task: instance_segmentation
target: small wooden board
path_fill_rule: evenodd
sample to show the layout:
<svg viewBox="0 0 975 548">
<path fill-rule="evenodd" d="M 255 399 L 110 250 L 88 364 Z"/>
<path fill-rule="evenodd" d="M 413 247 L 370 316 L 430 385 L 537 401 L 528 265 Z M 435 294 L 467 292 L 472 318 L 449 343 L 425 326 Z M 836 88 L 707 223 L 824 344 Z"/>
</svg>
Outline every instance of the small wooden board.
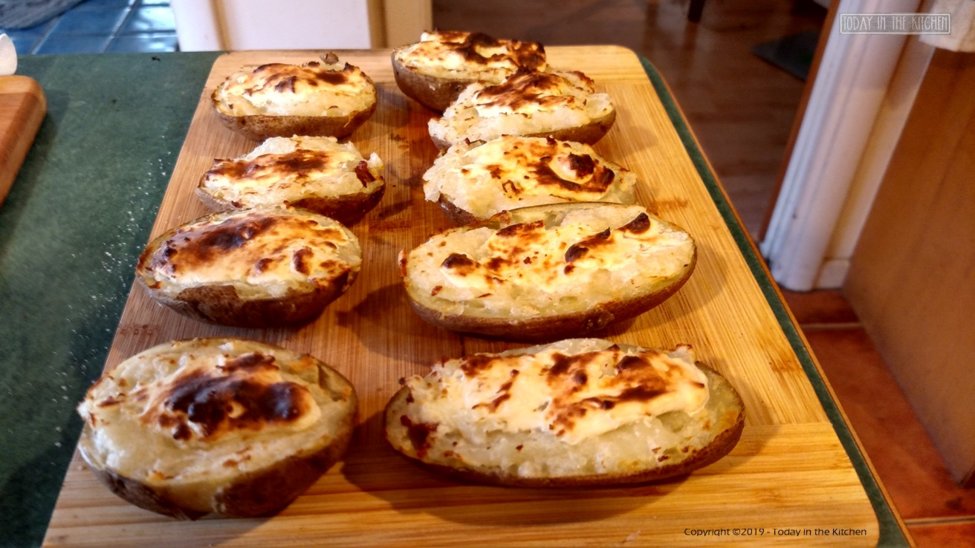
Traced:
<svg viewBox="0 0 975 548">
<path fill-rule="evenodd" d="M 244 545 L 391 544 L 700 544 L 706 541 L 800 540 L 809 543 L 836 543 L 836 537 L 813 534 L 816 528 L 843 529 L 843 544 L 877 544 L 879 526 L 871 504 L 795 353 L 695 167 L 637 57 L 629 50 L 611 46 L 548 48 L 553 67 L 583 70 L 612 96 L 619 110 L 616 125 L 596 147 L 603 155 L 634 170 L 643 182 L 637 198 L 655 213 L 686 228 L 696 239 L 700 253 L 697 269 L 685 288 L 667 302 L 607 336 L 621 342 L 661 347 L 692 343 L 700 359 L 718 369 L 740 390 L 748 410 L 743 439 L 728 457 L 682 480 L 628 488 L 588 490 L 511 489 L 460 484 L 431 475 L 405 462 L 384 444 L 380 412 L 404 375 L 425 372 L 436 360 L 482 351 L 498 351 L 519 345 L 455 335 L 426 324 L 411 312 L 401 287 L 396 260 L 399 250 L 413 247 L 449 223 L 438 207 L 424 201 L 419 178 L 437 155 L 425 128 L 431 113 L 402 95 L 393 81 L 388 51 L 342 52 L 342 56 L 371 75 L 380 89 L 379 106 L 373 118 L 351 137 L 363 153 L 377 152 L 386 164 L 387 191 L 382 203 L 354 228 L 364 248 L 364 270 L 352 288 L 313 323 L 298 330 L 249 330 L 217 327 L 186 319 L 152 302 L 138 286 L 130 293 L 106 367 L 157 343 L 180 338 L 233 335 L 254 338 L 312 354 L 333 365 L 353 381 L 360 397 L 360 424 L 347 457 L 282 513 L 269 519 L 208 519 L 181 523 L 128 505 L 99 484 L 76 455 L 69 469 L 46 538 L 46 544 L 240 544 Z M 274 61 L 299 63 L 313 59 L 311 52 L 242 52 L 224 55 L 215 62 L 157 217 L 152 236 L 206 212 L 192 192 L 213 159 L 237 156 L 256 145 L 224 128 L 210 109 L 208 96 L 218 82 L 239 68 Z"/>
<path fill-rule="evenodd" d="M 24 76 L 0 76 L 0 205 L 4 201 L 31 146 L 46 112 L 46 98 L 40 85 L 34 79 Z"/>
</svg>

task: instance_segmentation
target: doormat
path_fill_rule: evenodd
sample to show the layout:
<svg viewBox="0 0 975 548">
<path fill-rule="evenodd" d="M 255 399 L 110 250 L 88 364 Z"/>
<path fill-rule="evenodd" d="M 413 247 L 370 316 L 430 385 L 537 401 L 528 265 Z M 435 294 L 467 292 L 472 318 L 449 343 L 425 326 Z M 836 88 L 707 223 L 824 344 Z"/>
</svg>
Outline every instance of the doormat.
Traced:
<svg viewBox="0 0 975 548">
<path fill-rule="evenodd" d="M 789 73 L 799 79 L 805 81 L 812 63 L 819 37 L 819 31 L 806 31 L 756 45 L 751 50 L 755 55 L 776 67 Z"/>
<path fill-rule="evenodd" d="M 0 29 L 17 29 L 31 27 L 46 21 L 56 16 L 78 3 L 82 0 L 0 0 Z"/>
</svg>

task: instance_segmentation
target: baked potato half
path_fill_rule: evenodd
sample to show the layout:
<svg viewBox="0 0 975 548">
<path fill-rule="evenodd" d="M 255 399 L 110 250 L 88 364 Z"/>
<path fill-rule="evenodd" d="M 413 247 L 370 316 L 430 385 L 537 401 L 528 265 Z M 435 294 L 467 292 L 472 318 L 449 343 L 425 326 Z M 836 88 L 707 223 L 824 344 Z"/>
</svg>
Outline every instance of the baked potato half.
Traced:
<svg viewBox="0 0 975 548">
<path fill-rule="evenodd" d="M 625 485 L 658 481 L 689 473 L 715 461 L 730 452 L 740 438 L 744 423 L 744 404 L 733 386 L 713 369 L 695 363 L 692 349 L 687 344 L 668 351 L 616 344 L 602 339 L 568 339 L 547 345 L 449 360 L 436 364 L 428 375 L 407 377 L 384 411 L 386 439 L 397 452 L 432 471 L 476 482 L 525 487 L 584 487 Z"/>
<path fill-rule="evenodd" d="M 395 49 L 391 56 L 396 83 L 404 94 L 431 109 L 441 112 L 447 108 L 470 83 L 480 82 L 499 84 L 515 72 L 545 70 L 547 66 L 543 47 L 540 43 L 506 39 L 498 39 L 483 33 L 460 31 L 435 31 L 423 33 L 419 42 Z"/>
<path fill-rule="evenodd" d="M 505 135 L 538 136 L 591 144 L 602 138 L 615 122 L 616 112 L 608 94 L 597 92 L 594 81 L 579 71 L 516 73 L 500 84 L 492 85 L 477 83 L 469 85 L 444 112 L 442 117 L 428 121 L 428 129 L 433 142 L 441 149 L 466 141 L 486 141 Z"/>
<path fill-rule="evenodd" d="M 78 410 L 85 423 L 78 449 L 91 470 L 116 495 L 144 509 L 182 519 L 195 519 L 211 512 L 226 516 L 249 517 L 273 514 L 287 506 L 341 458 L 353 433 L 357 403 L 354 387 L 340 373 L 312 357 L 262 343 L 236 339 L 197 339 L 164 343 L 131 357 L 103 375 L 88 391 Z"/>
<path fill-rule="evenodd" d="M 252 139 L 259 140 L 274 136 L 311 135 L 342 138 L 349 135 L 372 115 L 376 107 L 377 95 L 373 81 L 356 66 L 340 62 L 337 56 L 329 54 L 320 61 L 312 61 L 302 65 L 271 63 L 244 70 L 231 75 L 217 86 L 210 97 L 216 114 L 225 126 Z"/>
<path fill-rule="evenodd" d="M 636 176 L 628 170 L 603 158 L 587 144 L 536 137 L 503 136 L 483 143 L 460 143 L 452 146 L 422 175 L 425 196 L 428 201 L 440 203 L 456 221 L 466 223 L 487 219 L 505 210 L 556 203 L 584 201 L 621 203 L 630 204 L 635 202 Z"/>
<path fill-rule="evenodd" d="M 305 210 L 281 208 L 255 208 L 211 214 L 170 230 L 151 241 L 141 255 L 136 268 L 136 277 L 155 300 L 181 313 L 200 320 L 226 325 L 245 327 L 272 327 L 302 324 L 316 318 L 329 303 L 341 295 L 356 280 L 363 259 L 357 237 L 338 221 Z"/>
<path fill-rule="evenodd" d="M 604 203 L 569 203 L 517 209 L 497 215 L 483 223 L 455 228 L 435 235 L 409 252 L 400 253 L 400 265 L 406 292 L 413 308 L 425 321 L 450 330 L 511 339 L 543 341 L 596 334 L 612 324 L 638 315 L 670 298 L 689 278 L 696 264 L 696 247 L 691 236 L 678 227 L 651 215 L 642 206 Z"/>
<path fill-rule="evenodd" d="M 380 202 L 385 189 L 382 160 L 374 153 L 366 160 L 352 142 L 339 143 L 335 137 L 292 136 L 269 138 L 246 155 L 233 159 L 217 159 L 200 181 L 196 193 L 207 206 L 215 210 L 242 209 L 265 206 L 291 206 L 305 209 L 333 218 L 347 225 L 355 223 Z"/>
</svg>

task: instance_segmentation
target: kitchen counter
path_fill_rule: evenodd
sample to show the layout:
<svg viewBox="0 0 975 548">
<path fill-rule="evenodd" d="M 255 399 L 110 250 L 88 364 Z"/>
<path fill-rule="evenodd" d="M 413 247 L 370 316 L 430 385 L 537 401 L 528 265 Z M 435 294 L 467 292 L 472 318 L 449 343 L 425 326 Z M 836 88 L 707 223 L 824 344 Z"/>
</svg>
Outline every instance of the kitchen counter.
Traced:
<svg viewBox="0 0 975 548">
<path fill-rule="evenodd" d="M 99 376 L 133 277 L 133 265 L 146 240 L 215 53 L 31 56 L 20 58 L 18 73 L 38 80 L 48 100 L 48 114 L 0 212 L 0 449 L 0 545 L 23 546 L 41 542 L 82 424 L 73 409 L 91 382 Z"/>
<path fill-rule="evenodd" d="M 180 53 L 23 58 L 19 73 L 38 79 L 48 97 L 48 115 L 6 202 L 0 208 L 0 377 L 3 391 L 0 400 L 0 446 L 8 450 L 0 464 L 0 509 L 5 517 L 0 532 L 0 542 L 18 546 L 41 543 L 81 427 L 73 407 L 104 366 L 131 285 L 133 263 L 147 240 L 216 53 Z M 905 544 L 902 532 L 845 423 L 787 311 L 665 85 L 651 65 L 642 63 L 692 164 L 760 289 L 761 305 L 771 311 L 824 410 L 854 468 L 876 515 L 880 544 Z M 787 529 L 788 522 L 769 525 Z"/>
</svg>

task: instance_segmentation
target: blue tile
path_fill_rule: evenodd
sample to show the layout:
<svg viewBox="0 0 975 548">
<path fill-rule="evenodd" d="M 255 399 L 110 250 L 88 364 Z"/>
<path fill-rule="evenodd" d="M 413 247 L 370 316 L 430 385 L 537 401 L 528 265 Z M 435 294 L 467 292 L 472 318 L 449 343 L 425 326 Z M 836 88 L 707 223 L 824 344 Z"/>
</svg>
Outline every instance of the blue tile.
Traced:
<svg viewBox="0 0 975 548">
<path fill-rule="evenodd" d="M 53 34 L 69 35 L 90 34 L 88 35 L 101 34 L 109 36 L 116 32 L 121 25 L 128 11 L 127 6 L 116 9 L 90 9 L 78 8 L 67 11 L 61 16 L 52 30 Z"/>
<path fill-rule="evenodd" d="M 116 36 L 109 45 L 106 51 L 111 52 L 173 52 L 178 50 L 178 42 L 176 32 L 159 32 L 157 33 L 147 33 L 124 35 Z"/>
<path fill-rule="evenodd" d="M 5 31 L 14 43 L 18 55 L 26 55 L 32 53 L 35 48 L 46 34 L 50 25 L 41 24 L 25 29 L 18 29 Z"/>
<path fill-rule="evenodd" d="M 123 8 L 135 4 L 137 0 L 84 0 L 86 1 L 79 5 L 74 9 L 109 8 Z"/>
<path fill-rule="evenodd" d="M 172 9 L 168 6 L 137 6 L 132 9 L 129 17 L 123 26 L 121 33 L 126 34 L 145 32 L 175 31 L 175 22 Z"/>
<path fill-rule="evenodd" d="M 100 53 L 104 51 L 110 40 L 110 36 L 74 35 L 57 35 L 51 34 L 36 49 L 35 53 L 40 54 L 75 53 Z"/>
</svg>

